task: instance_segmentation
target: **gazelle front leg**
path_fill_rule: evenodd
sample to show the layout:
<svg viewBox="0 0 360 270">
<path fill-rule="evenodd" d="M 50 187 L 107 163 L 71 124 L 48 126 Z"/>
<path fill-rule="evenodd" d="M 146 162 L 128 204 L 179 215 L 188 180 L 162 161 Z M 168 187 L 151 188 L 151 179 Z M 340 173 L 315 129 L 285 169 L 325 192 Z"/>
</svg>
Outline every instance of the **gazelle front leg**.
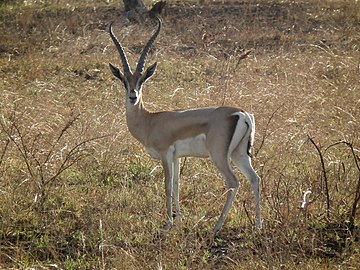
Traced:
<svg viewBox="0 0 360 270">
<path fill-rule="evenodd" d="M 175 207 L 175 222 L 180 224 L 181 220 L 180 205 L 179 201 L 180 187 L 180 158 L 175 158 L 174 161 L 174 165 L 173 188 L 174 199 Z"/>
<path fill-rule="evenodd" d="M 172 204 L 172 200 L 174 185 L 174 153 L 173 149 L 170 148 L 161 158 L 165 176 L 165 183 L 166 203 L 167 215 L 168 221 L 166 226 L 165 227 L 165 231 L 168 231 L 173 225 Z"/>
</svg>

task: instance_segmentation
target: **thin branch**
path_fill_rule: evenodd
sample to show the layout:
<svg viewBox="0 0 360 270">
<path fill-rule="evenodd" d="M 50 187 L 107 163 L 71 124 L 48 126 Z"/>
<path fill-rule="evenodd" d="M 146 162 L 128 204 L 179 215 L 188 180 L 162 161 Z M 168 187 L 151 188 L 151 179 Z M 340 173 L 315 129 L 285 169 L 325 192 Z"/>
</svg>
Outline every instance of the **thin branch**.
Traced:
<svg viewBox="0 0 360 270">
<path fill-rule="evenodd" d="M 275 109 L 268 120 L 266 125 L 265 127 L 265 131 L 263 136 L 262 137 L 262 141 L 261 139 L 260 145 L 255 152 L 254 156 L 256 157 L 262 148 L 265 144 L 265 141 L 268 135 L 268 128 L 270 124 L 270 123 L 274 117 L 276 113 L 280 110 L 280 108 L 284 106 L 284 104 L 282 104 L 277 108 Z"/>
<path fill-rule="evenodd" d="M 14 126 L 13 121 L 9 131 L 6 130 L 5 123 L 2 121 L 0 121 L 1 129 L 3 130 L 7 137 L 5 144 L 5 145 L 1 154 L 0 159 L 0 168 L 4 160 L 4 158 L 10 144 L 11 140 L 9 136 L 9 134 L 12 134 Z M 14 114 L 13 115 L 14 117 Z"/>
<path fill-rule="evenodd" d="M 2 152 L 0 156 L 0 168 L 4 160 L 4 157 L 7 151 L 8 147 L 10 143 L 11 142 L 9 138 L 7 138 L 5 144 L 5 145 Z"/>
<path fill-rule="evenodd" d="M 80 115 L 80 113 L 78 114 L 67 122 L 61 131 L 55 142 L 52 144 L 51 148 L 48 153 L 48 154 L 45 159 L 43 163 L 46 164 L 49 160 L 57 143 L 59 142 L 67 130 L 79 119 Z"/>
<path fill-rule="evenodd" d="M 54 181 L 60 175 L 66 170 L 83 158 L 87 154 L 78 154 L 80 155 L 76 156 L 81 150 L 80 147 L 86 144 L 95 140 L 101 139 L 106 137 L 110 135 L 101 135 L 103 136 L 99 136 L 88 139 L 79 143 L 72 148 L 66 156 L 65 159 L 60 166 L 56 173 L 46 181 L 45 182 L 46 185 Z"/>
<path fill-rule="evenodd" d="M 360 160 L 359 156 L 356 155 L 355 150 L 352 143 L 343 140 L 335 143 L 327 147 L 324 152 L 331 148 L 340 144 L 344 144 L 349 147 L 352 153 L 354 160 L 355 165 L 359 173 L 359 175 L 355 191 L 355 195 L 351 210 L 351 212 L 349 220 L 349 227 L 350 231 L 353 231 L 355 227 L 355 220 L 357 209 L 358 204 L 360 201 L 360 163 L 359 165 Z"/>
<path fill-rule="evenodd" d="M 13 125 L 20 139 L 20 144 L 16 141 L 12 134 L 11 134 L 6 131 L 5 131 L 8 137 L 14 144 L 20 153 L 23 158 L 26 165 L 29 173 L 32 178 L 34 177 L 34 175 L 31 164 L 30 163 L 28 155 L 28 151 L 25 143 L 23 139 L 23 135 L 20 130 L 20 128 L 15 124 L 17 123 L 13 122 Z"/>
<path fill-rule="evenodd" d="M 324 158 L 320 148 L 319 147 L 309 135 L 308 134 L 308 138 L 312 144 L 313 144 L 317 151 L 320 159 L 323 176 L 324 181 L 325 185 L 326 200 L 327 206 L 327 216 L 329 219 L 330 209 L 330 197 L 329 192 L 327 175 L 326 171 Z"/>
<path fill-rule="evenodd" d="M 254 222 L 252 220 L 248 210 L 246 206 L 246 201 L 243 201 L 243 207 L 246 215 L 251 225 L 254 226 Z"/>
<path fill-rule="evenodd" d="M 359 172 L 359 175 L 357 184 L 355 192 L 355 197 L 353 202 L 352 209 L 350 217 L 350 230 L 353 231 L 355 222 L 356 213 L 358 204 L 360 200 L 360 175 L 359 156 L 356 155 L 352 144 L 348 143 L 346 143 L 350 148 L 353 155 L 356 166 Z"/>
<path fill-rule="evenodd" d="M 180 175 L 182 175 L 185 168 L 186 163 L 187 159 L 187 157 L 184 157 L 184 159 L 180 169 Z"/>
<path fill-rule="evenodd" d="M 60 140 L 68 129 L 79 119 L 81 114 L 79 112 L 78 114 L 68 121 L 64 127 L 61 131 L 56 141 L 57 142 L 61 141 Z"/>
<path fill-rule="evenodd" d="M 250 50 L 246 52 L 239 56 L 237 63 L 235 67 L 235 70 L 237 70 L 239 65 L 240 65 L 240 62 L 248 57 L 249 55 L 252 51 Z"/>
</svg>

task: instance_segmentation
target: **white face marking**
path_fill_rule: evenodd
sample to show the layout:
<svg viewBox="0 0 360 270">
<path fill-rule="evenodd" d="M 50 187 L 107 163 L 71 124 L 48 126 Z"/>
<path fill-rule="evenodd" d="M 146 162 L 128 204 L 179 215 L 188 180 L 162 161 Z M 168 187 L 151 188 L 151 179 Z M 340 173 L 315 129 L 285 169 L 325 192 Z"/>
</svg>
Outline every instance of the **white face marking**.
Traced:
<svg viewBox="0 0 360 270">
<path fill-rule="evenodd" d="M 139 91 L 135 89 L 131 90 L 127 90 L 127 98 L 131 105 L 137 105 L 140 99 L 139 98 Z"/>
</svg>

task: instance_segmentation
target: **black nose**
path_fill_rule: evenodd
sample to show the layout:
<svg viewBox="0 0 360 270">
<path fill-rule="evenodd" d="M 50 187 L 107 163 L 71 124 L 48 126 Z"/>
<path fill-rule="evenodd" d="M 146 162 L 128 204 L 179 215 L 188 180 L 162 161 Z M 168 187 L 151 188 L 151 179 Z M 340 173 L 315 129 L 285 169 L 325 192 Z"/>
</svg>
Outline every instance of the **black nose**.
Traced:
<svg viewBox="0 0 360 270">
<path fill-rule="evenodd" d="M 129 97 L 130 103 L 135 104 L 137 99 L 137 97 Z"/>
</svg>

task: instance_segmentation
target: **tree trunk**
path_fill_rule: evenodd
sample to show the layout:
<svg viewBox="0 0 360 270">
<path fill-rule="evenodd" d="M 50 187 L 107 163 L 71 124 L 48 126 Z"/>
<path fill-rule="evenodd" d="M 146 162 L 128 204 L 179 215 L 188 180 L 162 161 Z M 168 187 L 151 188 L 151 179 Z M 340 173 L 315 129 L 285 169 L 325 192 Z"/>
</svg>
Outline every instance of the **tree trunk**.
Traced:
<svg viewBox="0 0 360 270">
<path fill-rule="evenodd" d="M 143 1 L 144 0 L 123 0 L 124 5 L 125 9 L 125 12 L 130 12 L 128 11 L 135 10 L 146 9 L 146 7 Z"/>
<path fill-rule="evenodd" d="M 131 21 L 136 21 L 138 22 L 143 21 L 148 17 L 153 18 L 151 17 L 158 16 L 162 11 L 162 10 L 166 4 L 166 1 L 160 1 L 154 4 L 150 10 L 148 10 L 143 1 L 144 0 L 123 0 L 124 5 L 125 9 L 125 14 L 127 18 Z"/>
</svg>

